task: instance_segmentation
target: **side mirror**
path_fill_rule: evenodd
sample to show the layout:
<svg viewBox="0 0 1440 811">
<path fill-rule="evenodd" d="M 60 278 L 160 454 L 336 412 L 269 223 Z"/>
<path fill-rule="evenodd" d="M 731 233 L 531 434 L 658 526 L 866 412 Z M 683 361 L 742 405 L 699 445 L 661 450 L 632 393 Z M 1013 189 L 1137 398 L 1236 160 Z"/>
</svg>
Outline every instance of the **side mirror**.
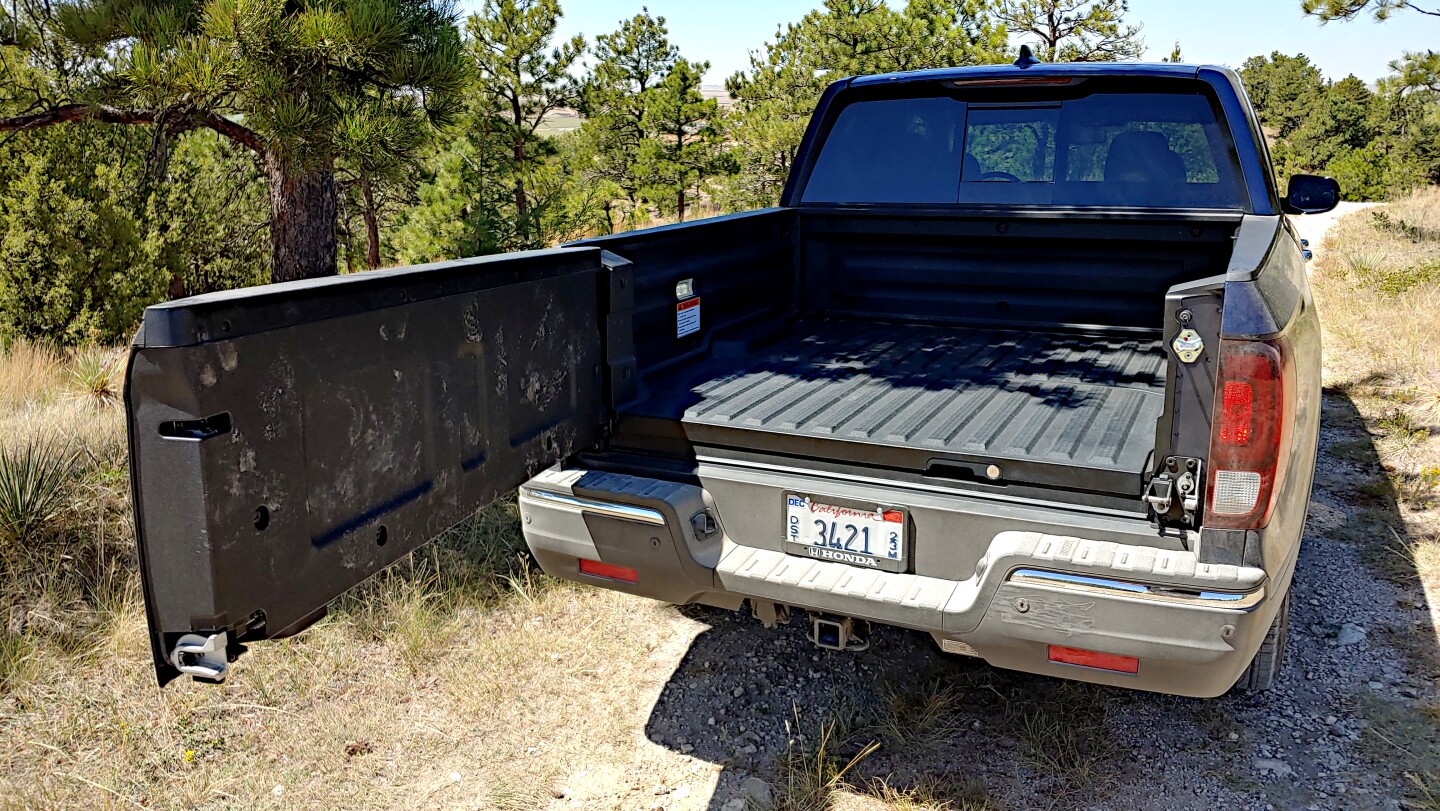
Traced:
<svg viewBox="0 0 1440 811">
<path fill-rule="evenodd" d="M 1315 214 L 1327 212 L 1335 208 L 1340 200 L 1340 186 L 1334 178 L 1304 174 L 1297 174 L 1290 178 L 1287 195 L 1281 207 L 1287 214 Z"/>
</svg>

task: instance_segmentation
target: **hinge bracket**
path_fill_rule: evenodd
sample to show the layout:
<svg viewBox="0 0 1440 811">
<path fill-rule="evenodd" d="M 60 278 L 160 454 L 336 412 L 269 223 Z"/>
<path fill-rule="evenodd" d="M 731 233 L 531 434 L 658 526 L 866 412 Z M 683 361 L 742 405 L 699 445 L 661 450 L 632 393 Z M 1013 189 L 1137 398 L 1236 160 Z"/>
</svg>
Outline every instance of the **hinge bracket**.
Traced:
<svg viewBox="0 0 1440 811">
<path fill-rule="evenodd" d="M 182 673 L 197 678 L 216 682 L 223 681 L 228 673 L 228 640 L 226 632 L 222 631 L 208 635 L 194 634 L 186 634 L 179 639 L 170 656 L 171 663 Z"/>
</svg>

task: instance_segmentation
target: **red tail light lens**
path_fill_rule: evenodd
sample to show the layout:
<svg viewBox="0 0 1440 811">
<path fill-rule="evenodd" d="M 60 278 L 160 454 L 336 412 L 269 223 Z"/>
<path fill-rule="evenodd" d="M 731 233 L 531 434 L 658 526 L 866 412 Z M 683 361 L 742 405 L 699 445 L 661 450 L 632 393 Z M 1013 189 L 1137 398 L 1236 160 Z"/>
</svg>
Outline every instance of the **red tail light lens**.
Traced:
<svg viewBox="0 0 1440 811">
<path fill-rule="evenodd" d="M 1222 340 L 1209 455 L 1209 508 L 1205 526 L 1230 529 L 1262 528 L 1269 520 L 1276 483 L 1280 475 L 1281 450 L 1291 408 L 1286 357 L 1283 345 L 1279 342 Z"/>
</svg>

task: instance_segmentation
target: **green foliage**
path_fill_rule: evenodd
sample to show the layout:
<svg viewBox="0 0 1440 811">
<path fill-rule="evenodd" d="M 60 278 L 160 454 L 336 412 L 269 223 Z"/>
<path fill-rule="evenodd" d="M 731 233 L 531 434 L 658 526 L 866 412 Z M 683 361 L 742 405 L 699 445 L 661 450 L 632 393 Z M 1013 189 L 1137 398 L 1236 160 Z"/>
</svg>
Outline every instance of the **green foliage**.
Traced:
<svg viewBox="0 0 1440 811">
<path fill-rule="evenodd" d="M 852 75 L 1005 61 L 1006 31 L 982 0 L 941 3 L 934 0 L 911 0 L 902 11 L 895 11 L 880 0 L 827 0 L 822 8 L 777 32 L 776 40 L 750 56 L 750 68 L 730 76 L 725 85 L 736 104 L 728 125 L 738 172 L 720 191 L 720 202 L 728 211 L 776 205 L 814 107 L 827 83 Z"/>
<path fill-rule="evenodd" d="M 1240 73 L 1271 142 L 1272 157 L 1282 186 L 1287 176 L 1301 172 L 1333 175 L 1340 183 L 1345 198 L 1355 200 L 1378 200 L 1417 186 L 1440 182 L 1440 95 L 1398 78 L 1382 81 L 1377 93 L 1353 76 L 1329 83 L 1304 55 L 1289 56 L 1275 52 L 1268 57 L 1256 56 L 1246 61 Z"/>
<path fill-rule="evenodd" d="M 201 131 L 182 140 L 176 147 L 165 178 L 149 198 L 145 217 L 147 229 L 145 253 L 131 262 L 149 261 L 163 269 L 169 281 L 165 294 L 172 298 L 263 284 L 270 280 L 269 205 L 265 177 L 252 153 L 215 134 Z"/>
<path fill-rule="evenodd" d="M 669 41 L 665 18 L 651 16 L 647 10 L 623 22 L 617 31 L 596 37 L 595 53 L 596 63 L 581 96 L 581 111 L 586 117 L 581 129 L 581 148 L 594 156 L 585 176 L 606 186 L 614 196 L 623 198 L 633 223 L 639 218 L 646 188 L 651 181 L 641 162 L 642 151 L 649 149 L 654 115 L 650 111 L 656 100 L 657 91 L 680 60 L 679 50 Z"/>
<path fill-rule="evenodd" d="M 1127 0 L 1002 0 L 1000 16 L 1011 35 L 1036 42 L 1036 57 L 1046 62 L 1089 62 L 1137 59 L 1143 54 L 1144 45 L 1139 26 L 1127 25 L 1123 20 L 1129 10 Z M 1178 43 L 1172 61 L 1178 61 Z"/>
<path fill-rule="evenodd" d="M 1395 11 L 1408 8 L 1420 11 L 1417 7 L 1407 0 L 1302 0 L 1301 6 L 1305 13 L 1318 17 L 1324 22 L 1336 20 L 1352 20 L 1365 11 L 1370 11 L 1376 21 L 1388 20 Z M 1437 12 L 1427 11 L 1420 12 L 1434 16 Z"/>
<path fill-rule="evenodd" d="M 111 349 L 100 347 L 90 347 L 76 353 L 69 365 L 70 388 L 84 402 L 97 408 L 103 408 L 119 404 L 123 391 L 124 366 L 121 354 Z"/>
<path fill-rule="evenodd" d="M 641 145 L 637 158 L 637 174 L 647 179 L 641 193 L 649 200 L 655 201 L 663 212 L 675 214 L 680 221 L 685 219 L 688 192 L 705 178 L 723 170 L 722 136 L 719 126 L 719 108 L 716 100 L 705 98 L 700 91 L 700 81 L 709 63 L 694 63 L 678 58 L 661 83 L 653 89 L 642 123 L 647 136 Z"/>
<path fill-rule="evenodd" d="M 146 235 L 141 216 L 142 204 L 135 199 L 136 168 L 109 160 L 108 153 L 137 147 L 131 134 L 97 126 L 78 130 L 38 134 L 26 144 L 32 150 L 4 149 L 0 156 L 6 170 L 0 176 L 0 339 L 31 338 L 70 344 L 88 341 L 116 342 L 128 336 L 146 305 L 163 297 L 167 280 L 166 272 L 146 260 Z"/>
<path fill-rule="evenodd" d="M 551 43 L 562 15 L 558 0 L 486 0 L 481 12 L 469 18 L 467 50 L 475 64 L 479 79 L 476 88 L 477 113 L 493 117 L 492 129 L 508 148 L 494 167 L 505 175 L 513 189 L 517 243 L 530 248 L 546 245 L 544 222 L 548 215 L 535 197 L 547 151 L 536 133 L 551 112 L 579 103 L 579 85 L 572 73 L 585 49 L 584 37 L 578 35 L 552 48 Z"/>
<path fill-rule="evenodd" d="M 1309 109 L 1324 92 L 1324 81 L 1320 70 L 1303 54 L 1290 56 L 1274 51 L 1269 57 L 1257 56 L 1246 59 L 1239 72 L 1241 77 L 1262 124 L 1280 137 L 1286 137 L 1293 133 L 1308 116 Z"/>
</svg>

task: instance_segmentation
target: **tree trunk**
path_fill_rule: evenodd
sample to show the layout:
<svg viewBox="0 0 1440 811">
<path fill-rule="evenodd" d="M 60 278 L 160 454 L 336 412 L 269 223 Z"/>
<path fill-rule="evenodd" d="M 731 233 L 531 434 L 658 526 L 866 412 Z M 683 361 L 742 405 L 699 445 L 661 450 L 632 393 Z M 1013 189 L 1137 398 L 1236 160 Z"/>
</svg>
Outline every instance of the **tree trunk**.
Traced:
<svg viewBox="0 0 1440 811">
<path fill-rule="evenodd" d="M 683 185 L 678 189 L 677 199 L 678 221 L 684 222 L 686 214 L 686 191 Z"/>
<path fill-rule="evenodd" d="M 301 170 L 289 166 L 272 154 L 267 154 L 264 159 L 271 209 L 272 280 L 278 282 L 334 275 L 337 271 L 337 195 L 332 166 L 327 165 L 317 169 Z"/>
<path fill-rule="evenodd" d="M 380 250 L 377 214 L 374 201 L 372 185 L 368 176 L 362 174 L 361 181 L 361 187 L 363 202 L 363 217 L 366 229 L 367 243 L 367 268 L 373 270 L 380 266 Z"/>
</svg>

